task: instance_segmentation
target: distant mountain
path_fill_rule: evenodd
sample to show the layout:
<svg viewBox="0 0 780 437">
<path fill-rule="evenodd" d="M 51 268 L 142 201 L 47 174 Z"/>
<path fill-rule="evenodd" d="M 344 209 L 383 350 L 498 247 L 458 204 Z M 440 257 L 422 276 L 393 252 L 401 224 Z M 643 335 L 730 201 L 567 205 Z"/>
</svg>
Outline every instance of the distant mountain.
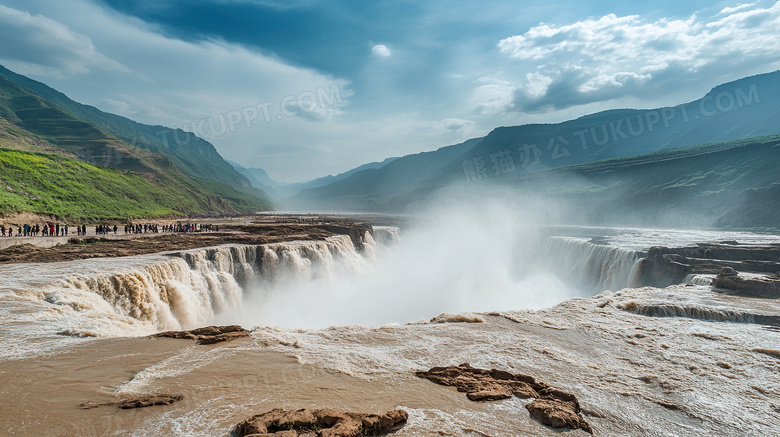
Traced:
<svg viewBox="0 0 780 437">
<path fill-rule="evenodd" d="M 260 168 L 246 168 L 235 162 L 228 160 L 226 160 L 237 172 L 246 177 L 252 186 L 261 190 L 276 200 L 280 197 L 274 188 L 279 185 L 270 178 L 264 170 Z"/>
<path fill-rule="evenodd" d="M 396 157 L 391 157 L 379 162 L 372 162 L 364 164 L 350 170 L 334 175 L 330 175 L 318 178 L 305 182 L 290 184 L 286 185 L 287 188 L 294 189 L 300 191 L 307 189 L 315 188 L 327 185 L 344 179 L 356 173 L 364 170 L 377 169 L 381 168 L 399 158 Z"/>
<path fill-rule="evenodd" d="M 258 181 L 262 185 L 270 187 L 278 187 L 280 184 L 272 179 L 270 177 L 264 169 L 255 167 L 251 167 L 247 169 L 254 179 Z"/>
<path fill-rule="evenodd" d="M 677 106 L 645 110 L 627 109 L 605 111 L 558 124 L 535 124 L 512 127 L 501 127 L 494 130 L 479 144 L 458 160 L 449 164 L 436 178 L 439 182 L 465 179 L 463 163 L 469 159 L 483 159 L 487 169 L 487 177 L 512 177 L 514 172 L 493 169 L 491 155 L 509 151 L 516 162 L 516 172 L 529 172 L 620 157 L 638 156 L 663 150 L 780 133 L 780 71 L 749 77 L 715 87 L 701 99 Z"/>
<path fill-rule="evenodd" d="M 442 169 L 453 160 L 461 156 L 480 142 L 483 138 L 476 138 L 454 145 L 443 147 L 434 151 L 420 153 L 397 158 L 386 164 L 376 168 L 362 166 L 338 176 L 344 176 L 329 184 L 306 188 L 288 200 L 293 207 L 338 210 L 394 210 L 404 205 L 392 203 L 394 195 L 411 190 Z"/>
<path fill-rule="evenodd" d="M 438 154 L 430 157 L 441 160 L 422 173 L 410 167 L 391 174 L 389 165 L 381 172 L 355 174 L 339 182 L 302 192 L 292 199 L 298 208 L 364 211 L 402 211 L 408 204 L 424 200 L 424 194 L 445 186 L 490 181 L 510 181 L 550 169 L 617 158 L 646 155 L 659 151 L 732 140 L 780 134 L 780 71 L 746 78 L 715 87 L 701 99 L 672 107 L 643 110 L 630 109 L 610 110 L 555 124 L 533 124 L 495 129 L 459 154 Z M 400 166 L 409 161 L 403 156 L 393 163 Z M 406 184 L 397 174 L 413 175 Z"/>
<path fill-rule="evenodd" d="M 0 76 L 26 89 L 31 93 L 57 106 L 59 110 L 78 120 L 88 123 L 135 148 L 164 156 L 178 169 L 192 178 L 218 181 L 228 185 L 237 190 L 256 196 L 265 202 L 269 201 L 264 193 L 252 187 L 248 180 L 222 158 L 211 143 L 183 130 L 142 124 L 121 116 L 104 112 L 94 107 L 75 102 L 62 93 L 44 84 L 13 72 L 0 65 Z"/>
<path fill-rule="evenodd" d="M 565 206 L 570 210 L 575 221 L 614 225 L 720 227 L 780 229 L 780 142 L 780 136 L 765 137 L 725 142 L 703 146 L 663 151 L 637 157 L 615 159 L 593 163 L 558 168 L 536 173 L 527 173 L 512 180 L 501 180 L 496 184 L 536 195 Z"/>
<path fill-rule="evenodd" d="M 259 188 L 275 197 L 278 200 L 294 195 L 305 189 L 321 187 L 341 180 L 363 170 L 380 168 L 398 158 L 392 157 L 379 162 L 374 162 L 368 163 L 336 175 L 331 175 L 303 182 L 289 183 L 289 184 L 277 182 L 270 178 L 264 169 L 258 168 L 245 168 L 234 162 L 228 161 L 238 171 L 249 179 L 255 187 Z"/>
<path fill-rule="evenodd" d="M 202 140 L 192 141 L 191 156 L 184 160 L 176 155 L 186 155 L 186 144 L 174 152 L 153 147 L 136 147 L 111 132 L 106 126 L 116 131 L 119 121 L 127 124 L 122 136 L 144 135 L 142 131 L 156 129 L 72 101 L 57 91 L 0 67 L 0 147 L 5 149 L 0 167 L 0 178 L 16 197 L 0 198 L 0 212 L 29 211 L 52 214 L 67 214 L 76 210 L 81 216 L 98 217 L 97 210 L 121 215 L 110 218 L 124 218 L 142 211 L 154 211 L 156 215 L 238 212 L 250 212 L 269 209 L 272 205 L 264 192 L 250 186 L 249 181 L 227 164 L 210 144 Z M 70 179 L 93 176 L 101 180 L 105 179 L 98 168 L 112 168 L 110 181 L 124 180 L 122 187 L 106 186 L 105 197 L 119 194 L 129 201 L 145 199 L 143 208 L 129 209 L 89 209 L 82 203 L 68 203 L 65 199 L 81 194 L 84 199 L 102 192 L 99 184 L 96 193 L 65 193 L 50 187 L 50 182 L 58 180 L 62 187 L 82 187 L 91 191 L 95 181 Z M 54 174 L 58 158 L 86 163 L 89 167 L 68 164 L 72 170 L 61 174 Z M 32 88 L 67 105 L 71 110 L 36 93 Z M 91 120 L 108 120 L 107 124 L 99 125 Z M 40 192 L 25 200 L 24 193 Z M 49 178 L 39 179 L 39 172 L 47 173 Z M 28 152 L 42 153 L 40 160 Z M 197 163 L 198 158 L 207 162 L 200 167 Z M 12 154 L 9 149 L 28 153 Z M 40 161 L 40 166 L 27 164 Z M 23 86 L 16 82 L 22 82 L 31 87 Z M 133 186 L 139 190 L 133 195 Z"/>
</svg>

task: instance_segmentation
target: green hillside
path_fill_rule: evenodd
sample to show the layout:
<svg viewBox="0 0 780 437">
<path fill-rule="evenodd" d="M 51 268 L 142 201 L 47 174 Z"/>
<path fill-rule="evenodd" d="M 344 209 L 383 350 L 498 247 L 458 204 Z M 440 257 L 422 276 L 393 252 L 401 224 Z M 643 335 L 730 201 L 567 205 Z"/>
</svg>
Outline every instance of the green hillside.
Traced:
<svg viewBox="0 0 780 437">
<path fill-rule="evenodd" d="M 136 174 L 98 166 L 58 156 L 4 149 L 0 150 L 0 212 L 30 212 L 64 217 L 93 219 L 108 218 L 158 217 L 193 213 L 201 211 L 208 207 L 211 200 L 206 196 L 192 196 L 193 192 L 161 187 Z"/>
<path fill-rule="evenodd" d="M 183 173 L 193 178 L 215 180 L 231 186 L 237 190 L 246 192 L 262 198 L 268 203 L 268 198 L 262 191 L 252 187 L 248 180 L 222 158 L 211 143 L 194 135 L 186 133 L 180 129 L 170 129 L 163 126 L 154 126 L 142 124 L 121 116 L 103 112 L 94 107 L 75 102 L 62 93 L 51 88 L 44 84 L 15 73 L 0 65 L 0 77 L 16 84 L 33 94 L 54 104 L 64 112 L 75 118 L 86 122 L 102 130 L 111 136 L 137 149 L 151 152 L 165 157 Z"/>
<path fill-rule="evenodd" d="M 46 154 L 37 156 L 45 161 L 22 159 L 19 154 L 7 159 L 0 173 L 0 180 L 4 181 L 6 188 L 0 210 L 4 213 L 26 211 L 67 216 L 100 217 L 110 213 L 112 218 L 131 216 L 135 217 L 177 214 L 216 213 L 245 213 L 271 209 L 271 203 L 263 191 L 218 179 L 196 177 L 181 170 L 174 161 L 163 154 L 135 147 L 94 124 L 79 118 L 59 106 L 6 79 L 0 74 L 0 146 L 7 155 L 13 150 Z M 81 189 L 90 190 L 105 186 L 107 193 L 98 188 L 95 193 L 102 193 L 114 201 L 81 193 Z M 122 199 L 131 201 L 138 200 L 139 204 L 119 207 L 113 203 Z M 78 161 L 89 167 L 72 167 Z M 68 168 L 56 166 L 66 162 L 70 163 Z M 78 199 L 92 199 L 95 204 Z M 225 161 L 214 151 L 219 160 Z"/>
</svg>

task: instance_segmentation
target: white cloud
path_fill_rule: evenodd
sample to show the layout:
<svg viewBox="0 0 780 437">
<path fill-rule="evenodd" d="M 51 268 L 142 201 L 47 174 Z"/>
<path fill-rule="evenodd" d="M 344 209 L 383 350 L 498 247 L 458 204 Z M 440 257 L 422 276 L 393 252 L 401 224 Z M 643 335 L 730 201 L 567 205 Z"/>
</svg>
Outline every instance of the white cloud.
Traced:
<svg viewBox="0 0 780 437">
<path fill-rule="evenodd" d="M 419 17 L 410 14 L 408 25 L 397 29 L 398 48 L 369 41 L 371 62 L 344 69 L 349 80 L 287 63 L 270 52 L 217 39 L 180 40 L 157 25 L 120 13 L 98 0 L 0 0 L 3 4 L 27 16 L 22 20 L 0 22 L 0 64 L 42 81 L 84 103 L 146 123 L 189 128 L 203 119 L 213 120 L 255 105 L 270 103 L 271 120 L 255 119 L 249 129 L 241 122 L 234 133 L 214 136 L 212 142 L 225 157 L 249 166 L 265 167 L 275 179 L 295 181 L 343 171 L 367 162 L 436 148 L 488 133 L 495 126 L 555 122 L 614 107 L 662 106 L 698 97 L 719 83 L 766 71 L 778 65 L 775 8 L 744 7 L 705 19 L 696 15 L 684 20 L 650 20 L 640 17 L 604 16 L 604 6 L 588 6 L 589 21 L 534 26 L 518 37 L 505 39 L 505 50 L 484 50 L 487 46 L 516 31 L 517 20 L 502 20 L 518 7 L 495 2 L 488 6 L 431 7 Z M 285 98 L 329 89 L 336 83 L 343 101 L 314 107 L 304 99 L 287 102 L 287 110 L 301 109 L 293 116 L 276 117 Z M 452 22 L 481 20 L 491 25 L 475 33 L 464 28 L 457 36 L 429 23 L 443 20 L 443 8 Z M 4 31 L 30 20 L 25 38 L 9 48 Z M 546 5 L 522 9 L 532 24 L 551 15 Z M 309 0 L 246 0 L 274 7 L 305 6 Z M 167 0 L 143 5 L 163 14 L 176 4 Z M 740 50 L 724 50 L 735 45 L 734 41 L 748 41 Z M 25 63 L 5 63 L 8 57 L 26 59 Z M 520 51 L 540 56 L 521 58 Z M 214 2 L 240 2 L 245 0 L 208 0 Z M 700 47 L 707 38 L 712 49 Z M 54 37 L 58 28 L 67 38 Z M 401 55 L 405 62 L 389 62 Z"/>
<path fill-rule="evenodd" d="M 67 26 L 41 15 L 32 15 L 27 12 L 0 5 L 0 61 L 22 73 L 35 73 L 53 76 L 61 76 L 65 74 L 83 74 L 93 69 L 128 71 L 122 64 L 103 55 L 97 51 L 92 42 L 87 36 L 71 31 Z"/>
<path fill-rule="evenodd" d="M 35 24 L 15 25 L 14 31 L 29 29 L 17 42 L 35 53 L 26 55 L 27 70 L 18 69 L 20 64 L 5 63 L 10 68 L 44 82 L 75 100 L 149 124 L 194 130 L 203 120 L 212 121 L 258 105 L 269 105 L 270 119 L 260 110 L 243 118 L 226 134 L 213 136 L 208 122 L 202 130 L 225 157 L 267 168 L 276 176 L 289 180 L 300 180 L 310 176 L 321 166 L 343 171 L 342 163 L 329 161 L 331 157 L 316 155 L 340 143 L 327 135 L 349 104 L 351 93 L 349 81 L 310 69 L 291 65 L 273 55 L 221 40 L 185 41 L 165 34 L 157 27 L 86 0 L 70 0 L 66 3 L 43 0 L 25 0 L 17 9 L 28 9 L 31 14 L 3 7 L 0 16 L 11 16 L 7 20 Z M 266 154 L 263 149 L 296 144 L 303 146 L 328 142 L 326 146 L 310 149 L 307 155 L 293 158 L 288 154 Z M 17 48 L 8 46 L 3 25 L 0 42 L 0 60 L 21 57 Z M 327 101 L 335 85 L 338 90 L 338 101 Z M 325 96 L 312 107 L 307 96 Z M 58 76 L 44 76 L 45 71 L 53 73 L 64 71 Z M 118 65 L 128 65 L 127 69 L 110 69 Z M 99 54 L 110 53 L 115 62 Z M 281 114 L 285 102 L 288 113 Z M 221 123 L 215 123 L 216 131 L 220 131 Z M 255 156 L 264 156 L 261 163 Z"/>
<path fill-rule="evenodd" d="M 684 20 L 664 19 L 648 22 L 637 16 L 618 16 L 610 14 L 597 19 L 589 19 L 562 26 L 539 24 L 523 34 L 501 40 L 498 44 L 500 52 L 512 59 L 533 63 L 535 70 L 528 75 L 515 94 L 515 107 L 522 111 L 534 112 L 608 100 L 629 95 L 639 96 L 658 92 L 660 84 L 673 75 L 680 82 L 691 81 L 703 72 L 734 71 L 745 65 L 780 60 L 780 41 L 776 35 L 780 25 L 780 2 L 766 8 L 743 5 L 725 9 L 715 17 L 703 19 L 694 15 Z"/>
<path fill-rule="evenodd" d="M 546 93 L 549 86 L 552 83 L 553 79 L 540 73 L 536 72 L 537 73 L 530 73 L 526 74 L 526 78 L 528 82 L 527 90 L 529 94 L 533 97 L 541 97 Z"/>
<path fill-rule="evenodd" d="M 745 4 L 738 4 L 737 6 L 733 7 L 726 7 L 722 9 L 719 13 L 719 15 L 730 14 L 756 5 L 756 3 L 747 3 Z"/>
<path fill-rule="evenodd" d="M 467 133 L 472 131 L 475 124 L 473 121 L 464 119 L 452 118 L 448 118 L 435 123 L 432 126 L 436 129 L 443 129 L 453 133 L 458 132 L 462 132 Z"/>
<path fill-rule="evenodd" d="M 511 82 L 492 77 L 482 77 L 477 80 L 478 85 L 472 91 L 468 106 L 472 108 L 472 113 L 476 115 L 487 115 L 502 114 L 513 107 L 512 97 L 518 87 Z"/>
<path fill-rule="evenodd" d="M 391 51 L 387 46 L 382 44 L 377 44 L 379 45 L 374 45 L 372 48 L 372 53 L 378 56 L 383 57 L 387 57 L 391 56 L 392 52 Z"/>
</svg>

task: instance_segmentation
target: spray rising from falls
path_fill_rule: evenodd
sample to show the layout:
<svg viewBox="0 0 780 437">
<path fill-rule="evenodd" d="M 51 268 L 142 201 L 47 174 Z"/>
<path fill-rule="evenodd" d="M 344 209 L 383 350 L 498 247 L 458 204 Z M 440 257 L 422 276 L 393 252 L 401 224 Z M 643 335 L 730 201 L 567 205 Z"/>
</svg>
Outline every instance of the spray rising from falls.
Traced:
<svg viewBox="0 0 780 437">
<path fill-rule="evenodd" d="M 372 238 L 378 245 L 386 247 L 392 246 L 400 242 L 400 231 L 398 227 L 386 226 L 373 226 L 373 236 Z M 371 237 L 371 234 L 367 234 L 366 237 Z"/>
<path fill-rule="evenodd" d="M 588 239 L 569 237 L 551 236 L 547 241 L 544 251 L 547 259 L 554 260 L 562 275 L 598 290 L 617 290 L 628 287 L 638 286 L 641 262 L 640 253 L 636 251 L 613 246 L 591 243 Z"/>
<path fill-rule="evenodd" d="M 541 237 L 538 230 L 491 226 L 485 234 L 465 234 L 462 227 L 435 227 L 410 231 L 400 240 L 398 228 L 377 226 L 359 240 L 362 251 L 358 252 L 349 235 L 334 236 L 322 241 L 302 241 L 253 246 L 226 246 L 188 251 L 172 255 L 137 258 L 134 265 L 122 267 L 123 260 L 91 269 L 108 273 L 75 274 L 44 288 L 41 299 L 68 314 L 59 320 L 59 333 L 82 336 L 144 335 L 163 330 L 188 329 L 211 324 L 274 325 L 301 329 L 350 324 L 378 325 L 428 319 L 442 313 L 548 307 L 573 296 L 583 296 L 606 289 L 616 290 L 633 285 L 640 256 L 638 252 L 567 237 Z M 533 266 L 540 261 L 547 262 L 542 270 Z"/>
</svg>

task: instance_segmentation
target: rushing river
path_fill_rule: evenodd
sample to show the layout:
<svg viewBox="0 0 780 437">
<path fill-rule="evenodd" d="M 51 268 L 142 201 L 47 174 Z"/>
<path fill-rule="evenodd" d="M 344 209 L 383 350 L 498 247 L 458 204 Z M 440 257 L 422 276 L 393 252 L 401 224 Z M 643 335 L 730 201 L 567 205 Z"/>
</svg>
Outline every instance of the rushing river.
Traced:
<svg viewBox="0 0 780 437">
<path fill-rule="evenodd" d="M 644 229 L 499 226 L 478 231 L 455 225 L 404 230 L 380 226 L 364 236 L 362 252 L 344 235 L 317 242 L 305 241 L 252 246 L 226 246 L 155 255 L 44 264 L 5 265 L 0 280 L 0 335 L 4 396 L 34 396 L 19 414 L 49 407 L 62 435 L 224 435 L 232 423 L 262 406 L 316 406 L 375 410 L 402 407 L 411 413 L 409 426 L 398 435 L 558 435 L 528 418 L 519 398 L 488 404 L 471 403 L 461 395 L 411 377 L 413 370 L 460 363 L 534 373 L 578 394 L 591 422 L 606 435 L 765 435 L 776 421 L 780 390 L 772 357 L 751 352 L 755 349 L 779 350 L 776 333 L 751 323 L 753 313 L 780 315 L 780 305 L 772 301 L 718 295 L 700 278 L 666 289 L 639 288 L 637 266 L 648 247 L 732 240 L 745 244 L 780 243 L 779 236 L 732 232 Z M 64 419 L 72 405 L 47 398 L 40 387 L 70 383 L 72 396 L 88 397 L 153 392 L 189 392 L 187 405 L 128 417 L 85 412 L 82 425 Z M 251 341 L 210 348 L 156 340 L 145 346 L 137 338 L 164 330 L 187 329 L 213 324 L 238 324 L 253 329 Z M 39 428 L 15 424 L 6 430 L 38 432 Z"/>
</svg>

